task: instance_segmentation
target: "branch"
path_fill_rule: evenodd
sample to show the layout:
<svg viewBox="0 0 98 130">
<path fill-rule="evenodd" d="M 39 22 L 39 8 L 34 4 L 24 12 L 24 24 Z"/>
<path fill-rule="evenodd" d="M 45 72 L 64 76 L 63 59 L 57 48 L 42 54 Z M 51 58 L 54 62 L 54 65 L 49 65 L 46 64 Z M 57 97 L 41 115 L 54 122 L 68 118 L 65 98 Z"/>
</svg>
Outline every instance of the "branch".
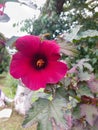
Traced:
<svg viewBox="0 0 98 130">
<path fill-rule="evenodd" d="M 56 10 L 59 15 L 63 10 L 63 5 L 66 0 L 56 0 Z"/>
</svg>

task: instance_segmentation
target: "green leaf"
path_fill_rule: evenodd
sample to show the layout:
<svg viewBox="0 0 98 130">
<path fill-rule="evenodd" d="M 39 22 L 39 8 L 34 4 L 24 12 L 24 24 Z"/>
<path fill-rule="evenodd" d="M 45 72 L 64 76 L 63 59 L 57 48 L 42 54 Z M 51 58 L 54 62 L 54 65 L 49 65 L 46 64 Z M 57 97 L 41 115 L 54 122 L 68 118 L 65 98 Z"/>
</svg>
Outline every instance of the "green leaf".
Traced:
<svg viewBox="0 0 98 130">
<path fill-rule="evenodd" d="M 92 72 L 93 70 L 92 66 L 88 63 L 84 62 L 83 66 L 85 67 Z"/>
<path fill-rule="evenodd" d="M 19 38 L 15 36 L 12 36 L 11 38 L 7 40 L 6 45 L 7 46 L 10 48 L 13 48 L 14 46 L 15 41 Z"/>
<path fill-rule="evenodd" d="M 80 72 L 79 76 L 82 72 L 83 74 L 83 66 L 88 69 L 91 70 L 92 70 L 92 68 L 90 64 L 88 65 L 87 61 L 88 63 L 89 59 L 88 59 L 82 59 L 78 61 L 77 62 L 76 66 L 75 64 L 74 67 L 69 70 L 69 73 L 73 73 L 77 71 L 77 68 Z"/>
<path fill-rule="evenodd" d="M 76 91 L 79 96 L 85 95 L 88 96 L 92 97 L 92 94 L 90 90 L 86 85 L 87 84 L 80 83 L 82 84 L 78 85 L 79 87 L 80 88 Z"/>
<path fill-rule="evenodd" d="M 73 108 L 73 113 L 72 114 L 74 119 L 79 119 L 81 117 L 80 113 L 80 109 L 78 104 L 77 106 Z"/>
<path fill-rule="evenodd" d="M 96 118 L 97 115 L 98 117 L 98 109 L 97 111 L 98 108 L 92 105 L 91 105 L 84 104 L 80 106 L 81 116 L 86 116 L 86 120 L 92 127 L 94 124 L 94 122 Z"/>
<path fill-rule="evenodd" d="M 65 98 L 64 98 L 58 94 L 57 94 L 55 98 L 51 101 L 47 99 L 41 98 L 38 99 L 33 105 L 33 106 L 28 113 L 28 114 L 24 121 L 22 125 L 24 126 L 22 127 L 28 127 L 35 123 L 36 122 L 38 123 L 38 127 L 37 130 L 52 130 L 52 122 L 51 124 L 52 119 L 54 119 L 56 123 L 57 127 L 58 125 L 61 126 L 66 129 L 68 127 L 67 124 L 67 123 L 63 116 L 64 116 L 63 106 L 64 107 L 66 107 L 66 103 Z"/>
<path fill-rule="evenodd" d="M 78 73 L 79 80 L 82 81 L 86 81 L 90 79 L 91 74 L 90 74 L 87 72 L 82 72 L 82 71 Z"/>
<path fill-rule="evenodd" d="M 98 31 L 96 30 L 89 30 L 82 32 L 74 38 L 77 40 L 78 40 L 89 37 L 93 37 L 98 36 Z"/>
</svg>

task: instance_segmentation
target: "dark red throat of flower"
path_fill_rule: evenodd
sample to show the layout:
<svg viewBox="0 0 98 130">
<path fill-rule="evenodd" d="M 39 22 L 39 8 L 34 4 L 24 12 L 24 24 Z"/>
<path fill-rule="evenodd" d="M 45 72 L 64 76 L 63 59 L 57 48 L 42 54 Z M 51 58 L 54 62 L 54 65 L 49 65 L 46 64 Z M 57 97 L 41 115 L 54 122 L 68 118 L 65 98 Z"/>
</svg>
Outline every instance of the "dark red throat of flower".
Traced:
<svg viewBox="0 0 98 130">
<path fill-rule="evenodd" d="M 33 64 L 32 64 L 35 69 L 38 70 L 44 69 L 47 65 L 47 61 L 48 63 L 46 56 L 45 56 L 41 54 L 36 54 L 33 59 L 33 63 L 32 61 Z"/>
</svg>

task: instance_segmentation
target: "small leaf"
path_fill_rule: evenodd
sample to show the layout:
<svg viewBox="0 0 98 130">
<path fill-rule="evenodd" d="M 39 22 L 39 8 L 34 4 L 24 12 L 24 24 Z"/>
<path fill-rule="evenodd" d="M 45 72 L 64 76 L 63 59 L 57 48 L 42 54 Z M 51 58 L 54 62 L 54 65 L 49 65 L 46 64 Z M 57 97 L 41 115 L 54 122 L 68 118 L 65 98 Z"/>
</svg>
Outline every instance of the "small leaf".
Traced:
<svg viewBox="0 0 98 130">
<path fill-rule="evenodd" d="M 74 119 L 78 119 L 82 116 L 80 116 L 80 112 L 79 105 L 77 105 L 77 106 L 73 108 L 73 113 L 72 114 Z"/>
<path fill-rule="evenodd" d="M 98 93 L 98 80 L 97 79 L 95 80 L 91 81 L 93 80 L 86 82 L 88 83 L 88 87 L 91 89 L 92 93 Z"/>
<path fill-rule="evenodd" d="M 76 91 L 79 96 L 85 95 L 88 96 L 92 97 L 92 94 L 90 90 L 86 84 L 84 83 L 85 84 L 82 83 L 80 84 L 78 84 L 78 90 Z"/>
<path fill-rule="evenodd" d="M 9 48 L 13 48 L 15 45 L 15 41 L 19 38 L 15 36 L 12 36 L 11 38 L 7 40 L 6 45 L 7 46 L 9 46 Z"/>
<path fill-rule="evenodd" d="M 71 130 L 86 130 L 84 127 L 83 123 L 77 119 L 74 119 L 73 122 L 73 126 Z M 80 118 L 79 117 L 79 119 L 80 119 Z"/>
<path fill-rule="evenodd" d="M 85 116 L 87 122 L 92 126 L 94 125 L 94 122 L 97 116 L 98 116 L 98 112 L 97 107 L 96 107 L 92 105 L 90 105 L 84 104 L 80 106 L 81 116 Z"/>
<path fill-rule="evenodd" d="M 84 63 L 83 66 L 89 70 L 90 70 L 91 73 L 93 70 L 92 66 L 88 63 Z"/>
<path fill-rule="evenodd" d="M 79 69 L 83 71 L 83 65 L 87 63 L 89 60 L 90 59 L 83 59 L 79 60 L 79 62 L 74 66 L 72 67 L 74 68 L 72 68 L 68 71 L 69 73 L 73 73 L 77 72 L 77 68 L 81 68 Z M 87 69 L 87 64 L 86 67 Z"/>
<path fill-rule="evenodd" d="M 60 81 L 62 83 L 63 87 L 67 88 L 70 84 L 71 83 L 71 79 L 68 77 L 64 78 Z M 62 90 L 61 87 L 60 90 Z"/>
<path fill-rule="evenodd" d="M 78 75 L 80 81 L 86 81 L 90 79 L 91 74 L 90 74 L 87 72 L 79 72 Z"/>
<path fill-rule="evenodd" d="M 61 97 L 58 93 L 55 98 L 56 99 L 54 99 L 51 101 L 47 99 L 41 98 L 38 99 L 33 105 L 33 106 L 28 113 L 28 114 L 23 123 L 23 127 L 28 127 L 35 123 L 36 122 L 38 122 L 38 126 L 37 130 L 52 130 L 52 120 L 53 118 L 57 126 L 61 126 L 65 129 L 69 128 L 68 127 L 66 120 L 64 118 L 64 113 L 63 109 L 66 105 L 66 103 L 65 98 Z"/>
<path fill-rule="evenodd" d="M 61 37 L 59 35 L 56 39 L 56 40 L 59 45 L 61 49 L 60 51 L 62 51 L 60 52 L 66 55 L 73 56 L 77 56 L 78 55 L 78 51 L 73 43 L 72 43 L 68 41 L 65 41 L 67 40 L 63 38 L 65 37 Z"/>
</svg>

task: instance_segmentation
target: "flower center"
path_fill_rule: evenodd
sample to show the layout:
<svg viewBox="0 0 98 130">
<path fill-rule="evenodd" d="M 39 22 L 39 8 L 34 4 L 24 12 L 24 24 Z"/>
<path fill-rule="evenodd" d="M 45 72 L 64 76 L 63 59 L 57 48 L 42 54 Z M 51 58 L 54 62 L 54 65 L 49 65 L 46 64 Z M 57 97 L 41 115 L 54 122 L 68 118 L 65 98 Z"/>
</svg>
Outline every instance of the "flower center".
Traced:
<svg viewBox="0 0 98 130">
<path fill-rule="evenodd" d="M 32 64 L 35 69 L 38 70 L 44 69 L 47 65 L 48 63 L 46 56 L 42 54 L 36 54 L 33 59 Z"/>
<path fill-rule="evenodd" d="M 36 65 L 39 69 L 40 68 L 44 67 L 45 63 L 46 62 L 42 59 L 38 59 L 40 60 L 37 60 Z"/>
</svg>

